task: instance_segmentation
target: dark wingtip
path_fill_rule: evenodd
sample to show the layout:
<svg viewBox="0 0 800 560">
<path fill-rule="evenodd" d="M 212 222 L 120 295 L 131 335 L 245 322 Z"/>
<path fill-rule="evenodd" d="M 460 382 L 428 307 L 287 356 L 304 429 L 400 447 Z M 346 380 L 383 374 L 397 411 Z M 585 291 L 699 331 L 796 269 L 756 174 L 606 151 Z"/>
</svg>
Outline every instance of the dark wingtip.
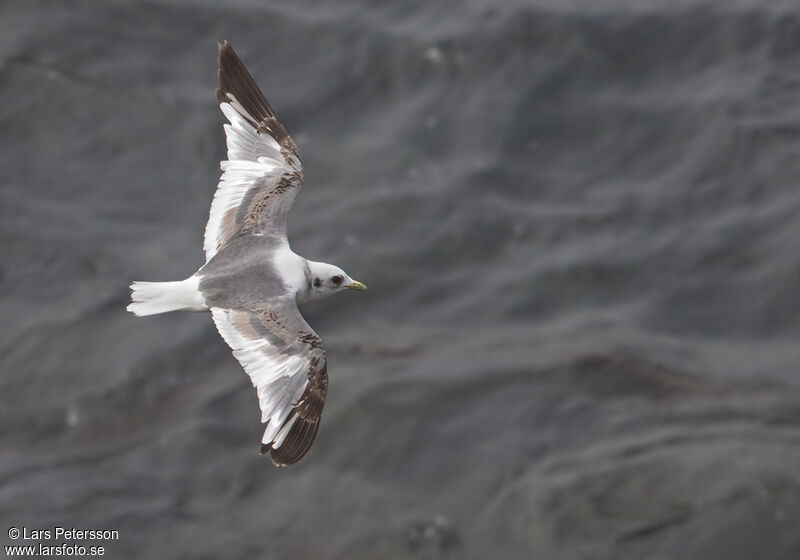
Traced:
<svg viewBox="0 0 800 560">
<path fill-rule="evenodd" d="M 224 53 L 231 52 L 233 52 L 233 49 L 230 44 L 227 40 L 224 40 L 220 43 L 218 43 L 218 57 L 222 57 Z"/>
<path fill-rule="evenodd" d="M 286 466 L 296 463 L 306 455 L 315 440 L 320 424 L 319 417 L 312 419 L 299 419 L 294 425 L 280 448 L 274 448 L 270 450 L 270 456 L 273 463 L 277 466 Z"/>
<path fill-rule="evenodd" d="M 281 446 L 277 448 L 272 448 L 271 444 L 261 444 L 260 453 L 263 455 L 269 452 L 272 463 L 277 467 L 281 467 L 291 465 L 297 462 L 305 456 L 315 440 L 320 424 L 320 417 L 312 419 L 307 419 L 301 418 L 295 423 L 290 432 Z"/>
<path fill-rule="evenodd" d="M 299 153 L 297 147 L 282 124 L 278 121 L 272 109 L 250 73 L 242 61 L 228 42 L 224 41 L 219 47 L 218 58 L 218 78 L 219 86 L 215 95 L 219 103 L 231 103 L 234 97 L 238 106 L 237 111 L 257 129 L 259 134 L 267 132 L 288 152 L 294 155 L 299 159 Z"/>
<path fill-rule="evenodd" d="M 270 106 L 242 61 L 229 43 L 225 40 L 218 48 L 218 78 L 219 86 L 216 98 L 221 102 L 230 102 L 228 95 L 233 95 L 248 114 L 250 118 L 256 126 L 265 119 L 274 115 Z"/>
</svg>

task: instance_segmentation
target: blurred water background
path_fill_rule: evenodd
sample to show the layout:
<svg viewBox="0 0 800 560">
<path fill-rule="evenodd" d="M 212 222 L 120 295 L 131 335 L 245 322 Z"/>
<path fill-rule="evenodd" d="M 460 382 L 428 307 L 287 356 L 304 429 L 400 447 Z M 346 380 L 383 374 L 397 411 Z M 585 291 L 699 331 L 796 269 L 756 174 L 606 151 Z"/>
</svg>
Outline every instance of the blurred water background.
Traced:
<svg viewBox="0 0 800 560">
<path fill-rule="evenodd" d="M 104 543 L 111 558 L 638 559 L 800 559 L 800 51 L 800 5 L 796 1 L 612 0 L 274 1 L 30 1 L 0 3 L 0 523 L 0 545 L 9 526 L 117 529 L 121 539 Z M 308 305 L 303 313 L 328 346 L 330 388 L 321 430 L 312 451 L 296 466 L 277 470 L 257 452 L 261 429 L 255 392 L 206 314 L 174 314 L 138 319 L 125 312 L 129 281 L 184 279 L 203 263 L 202 234 L 224 151 L 221 115 L 215 104 L 217 42 L 225 38 L 237 49 L 301 149 L 307 181 L 290 217 L 291 246 L 305 257 L 339 264 L 371 289 Z"/>
</svg>

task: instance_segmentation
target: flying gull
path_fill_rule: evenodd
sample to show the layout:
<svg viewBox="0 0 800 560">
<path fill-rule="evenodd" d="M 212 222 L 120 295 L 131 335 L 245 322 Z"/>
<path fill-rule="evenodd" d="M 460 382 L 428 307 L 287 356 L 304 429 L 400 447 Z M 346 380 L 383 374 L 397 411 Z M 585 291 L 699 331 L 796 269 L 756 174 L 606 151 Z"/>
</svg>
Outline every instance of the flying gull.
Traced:
<svg viewBox="0 0 800 560">
<path fill-rule="evenodd" d="M 227 160 L 221 162 L 222 174 L 212 202 L 204 240 L 206 263 L 188 279 L 175 282 L 134 282 L 131 286 L 132 302 L 126 309 L 140 317 L 177 310 L 210 311 L 218 330 L 256 387 L 265 429 L 261 443 L 261 454 L 269 453 L 275 466 L 294 464 L 307 453 L 317 434 L 328 385 L 326 356 L 321 340 L 302 317 L 297 304 L 346 290 L 367 290 L 365 286 L 334 265 L 307 260 L 291 251 L 286 234 L 286 216 L 304 179 L 298 149 L 233 48 L 226 42 L 219 46 L 219 87 L 216 94 L 222 112 L 230 124 L 224 124 L 227 141 Z"/>
</svg>

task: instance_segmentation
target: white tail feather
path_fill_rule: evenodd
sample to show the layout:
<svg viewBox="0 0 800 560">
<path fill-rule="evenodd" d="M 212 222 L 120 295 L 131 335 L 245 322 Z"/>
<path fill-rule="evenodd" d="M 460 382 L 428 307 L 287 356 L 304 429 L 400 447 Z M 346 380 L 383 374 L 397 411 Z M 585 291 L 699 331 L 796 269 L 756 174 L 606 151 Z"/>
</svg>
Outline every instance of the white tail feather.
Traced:
<svg viewBox="0 0 800 560">
<path fill-rule="evenodd" d="M 199 279 L 193 276 L 183 281 L 167 282 L 133 282 L 130 287 L 132 292 L 131 296 L 132 302 L 126 309 L 138 316 L 144 316 L 180 310 L 197 311 L 207 310 L 204 299 L 198 289 Z"/>
</svg>

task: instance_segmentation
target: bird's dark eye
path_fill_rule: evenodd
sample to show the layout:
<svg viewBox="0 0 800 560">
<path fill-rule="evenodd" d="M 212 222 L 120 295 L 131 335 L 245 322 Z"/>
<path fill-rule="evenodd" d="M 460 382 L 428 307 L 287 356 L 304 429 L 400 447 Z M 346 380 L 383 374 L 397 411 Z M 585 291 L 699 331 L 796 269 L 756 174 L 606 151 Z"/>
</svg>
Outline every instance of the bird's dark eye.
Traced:
<svg viewBox="0 0 800 560">
<path fill-rule="evenodd" d="M 331 277 L 331 280 L 335 286 L 336 284 L 337 286 L 341 284 L 343 280 L 343 277 L 339 275 L 338 275 Z"/>
<path fill-rule="evenodd" d="M 319 287 L 321 286 L 321 282 L 320 278 L 315 278 L 313 282 L 314 287 Z"/>
</svg>

